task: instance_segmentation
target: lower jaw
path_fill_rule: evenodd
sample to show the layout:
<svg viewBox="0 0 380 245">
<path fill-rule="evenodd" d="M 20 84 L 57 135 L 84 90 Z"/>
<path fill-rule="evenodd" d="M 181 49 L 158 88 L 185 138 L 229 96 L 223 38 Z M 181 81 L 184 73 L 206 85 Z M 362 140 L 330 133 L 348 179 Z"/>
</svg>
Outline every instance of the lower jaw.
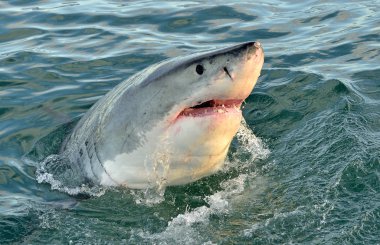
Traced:
<svg viewBox="0 0 380 245">
<path fill-rule="evenodd" d="M 169 147 L 169 152 L 174 156 L 180 156 L 184 159 L 192 158 L 191 156 L 202 158 L 202 156 L 212 156 L 223 155 L 222 153 L 226 151 L 233 138 L 239 129 L 242 117 L 242 112 L 239 110 L 233 113 L 213 114 L 207 116 L 197 117 L 192 117 L 184 116 L 177 119 L 176 122 L 170 125 L 166 132 L 166 142 Z"/>
<path fill-rule="evenodd" d="M 228 108 L 233 111 L 221 113 L 212 113 L 201 116 L 187 116 L 183 115 L 177 118 L 176 122 L 168 128 L 166 140 L 167 146 L 170 153 L 170 171 L 167 172 L 167 185 L 172 185 L 185 184 L 196 180 L 214 173 L 222 167 L 231 142 L 240 125 L 242 115 L 241 110 Z M 159 145 L 165 149 L 165 143 Z"/>
</svg>

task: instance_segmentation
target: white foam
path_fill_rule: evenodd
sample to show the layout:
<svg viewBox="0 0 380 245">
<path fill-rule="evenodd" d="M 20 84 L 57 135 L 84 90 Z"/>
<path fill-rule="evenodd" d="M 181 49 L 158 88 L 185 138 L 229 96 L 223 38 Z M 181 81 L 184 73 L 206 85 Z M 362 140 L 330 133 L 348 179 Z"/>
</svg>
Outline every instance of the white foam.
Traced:
<svg viewBox="0 0 380 245">
<path fill-rule="evenodd" d="M 136 204 L 140 204 L 148 206 L 152 206 L 160 203 L 164 201 L 165 199 L 164 197 L 165 189 L 161 188 L 157 187 L 159 188 L 148 188 L 144 190 L 129 190 L 129 192 L 133 197 L 135 201 Z"/>
<path fill-rule="evenodd" d="M 85 195 L 95 196 L 99 197 L 105 194 L 106 189 L 102 187 L 98 186 L 93 186 L 91 187 L 85 184 L 81 184 L 80 186 L 72 187 L 65 186 L 60 180 L 56 179 L 53 173 L 49 173 L 46 169 L 46 164 L 53 162 L 53 164 L 59 164 L 61 160 L 60 155 L 51 155 L 45 159 L 42 163 L 38 165 L 36 172 L 36 179 L 38 183 L 47 183 L 51 185 L 51 190 L 56 190 L 67 193 L 70 195 L 87 194 Z"/>
<path fill-rule="evenodd" d="M 95 188 L 94 187 L 90 187 L 84 184 L 80 186 L 76 187 L 69 187 L 65 186 L 58 180 L 54 179 L 54 178 L 53 174 L 47 173 L 37 174 L 37 182 L 40 183 L 47 183 L 51 185 L 51 190 L 56 190 L 67 193 L 70 195 L 87 194 L 91 196 L 101 196 L 105 193 L 104 189 L 99 187 Z"/>
</svg>

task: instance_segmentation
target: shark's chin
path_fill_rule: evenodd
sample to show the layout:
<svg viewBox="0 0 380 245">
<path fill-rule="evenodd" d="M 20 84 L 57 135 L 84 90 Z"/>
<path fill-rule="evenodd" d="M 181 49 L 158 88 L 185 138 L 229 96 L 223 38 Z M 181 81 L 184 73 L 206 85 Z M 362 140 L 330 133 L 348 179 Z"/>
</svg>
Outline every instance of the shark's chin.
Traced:
<svg viewBox="0 0 380 245">
<path fill-rule="evenodd" d="M 166 179 L 169 185 L 176 185 L 189 183 L 214 173 L 222 167 L 231 142 L 239 128 L 242 116 L 241 110 L 236 107 L 226 107 L 217 109 L 210 112 L 204 112 L 200 115 L 187 116 L 185 115 L 180 116 L 169 128 L 167 141 L 169 143 L 171 163 L 170 168 L 171 170 L 166 177 Z"/>
</svg>

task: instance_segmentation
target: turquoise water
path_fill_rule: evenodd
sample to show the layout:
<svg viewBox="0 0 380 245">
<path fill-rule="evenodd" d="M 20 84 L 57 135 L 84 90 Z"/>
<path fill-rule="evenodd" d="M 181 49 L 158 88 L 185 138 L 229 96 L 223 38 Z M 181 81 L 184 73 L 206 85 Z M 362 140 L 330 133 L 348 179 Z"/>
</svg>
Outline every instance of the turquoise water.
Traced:
<svg viewBox="0 0 380 245">
<path fill-rule="evenodd" d="M 169 1 L 158 3 L 154 1 L 93 1 L 0 1 L 0 243 L 47 244 L 380 244 L 380 1 L 265 1 L 261 3 L 238 1 L 216 1 L 212 4 L 190 1 Z M 189 185 L 157 190 L 136 191 L 119 188 L 64 188 L 36 172 L 37 162 L 25 157 L 32 149 L 47 154 L 55 143 L 64 137 L 66 125 L 84 114 L 94 102 L 116 85 L 138 71 L 163 59 L 249 40 L 258 40 L 263 44 L 266 55 L 265 64 L 257 86 L 245 103 L 243 111 L 246 122 L 231 146 L 226 166 L 220 173 Z"/>
</svg>

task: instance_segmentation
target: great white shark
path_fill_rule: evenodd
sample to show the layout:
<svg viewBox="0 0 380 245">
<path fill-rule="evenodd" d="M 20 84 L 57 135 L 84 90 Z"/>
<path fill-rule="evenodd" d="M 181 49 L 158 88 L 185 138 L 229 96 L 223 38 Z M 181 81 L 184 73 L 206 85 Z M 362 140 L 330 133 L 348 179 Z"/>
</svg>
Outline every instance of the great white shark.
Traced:
<svg viewBox="0 0 380 245">
<path fill-rule="evenodd" d="M 164 186 L 177 185 L 189 183 L 214 173 L 222 167 L 231 142 L 239 127 L 242 117 L 241 104 L 250 94 L 258 79 L 264 60 L 263 50 L 259 42 L 248 42 L 167 60 L 149 67 L 116 86 L 97 102 L 90 109 L 80 120 L 61 148 L 61 152 L 71 163 L 79 165 L 87 179 L 96 184 L 111 186 L 122 186 L 139 189 L 152 187 L 159 184 Z"/>
</svg>

